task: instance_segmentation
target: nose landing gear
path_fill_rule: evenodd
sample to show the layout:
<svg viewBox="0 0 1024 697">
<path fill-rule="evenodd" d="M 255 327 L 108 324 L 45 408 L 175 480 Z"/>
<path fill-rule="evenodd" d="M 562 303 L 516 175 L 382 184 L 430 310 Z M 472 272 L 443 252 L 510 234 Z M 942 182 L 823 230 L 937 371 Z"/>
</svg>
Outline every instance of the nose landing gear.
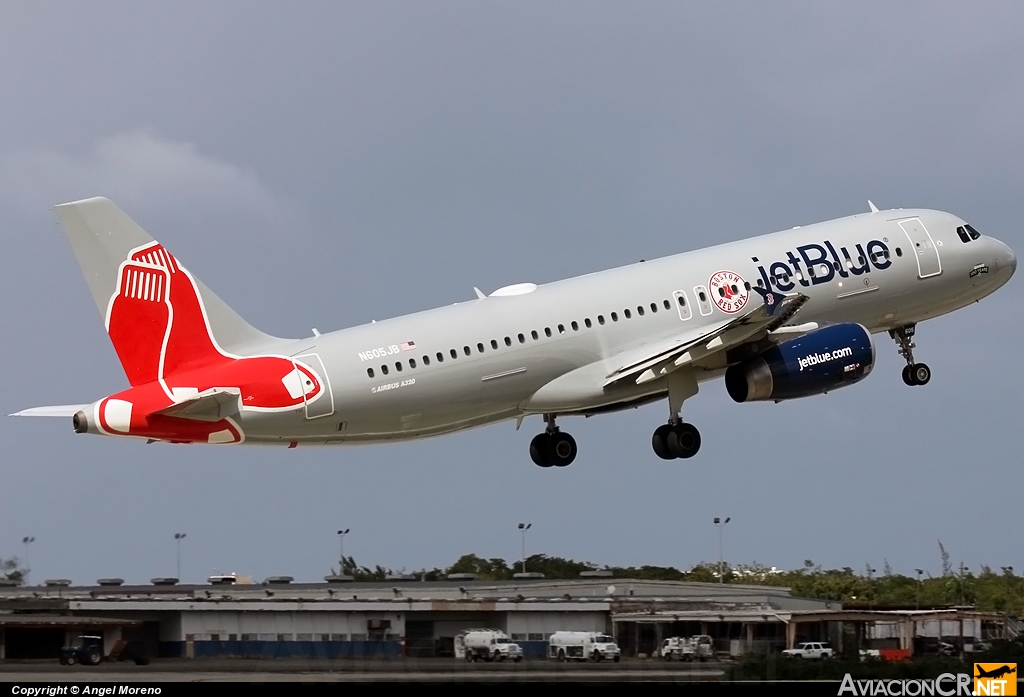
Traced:
<svg viewBox="0 0 1024 697">
<path fill-rule="evenodd" d="M 931 373 L 930 369 L 925 363 L 914 363 L 913 350 L 916 346 L 911 338 L 915 335 L 916 325 L 909 325 L 889 331 L 890 336 L 895 340 L 899 348 L 899 354 L 906 359 L 907 363 L 902 372 L 902 378 L 905 384 L 912 386 L 925 385 L 930 381 Z"/>
</svg>

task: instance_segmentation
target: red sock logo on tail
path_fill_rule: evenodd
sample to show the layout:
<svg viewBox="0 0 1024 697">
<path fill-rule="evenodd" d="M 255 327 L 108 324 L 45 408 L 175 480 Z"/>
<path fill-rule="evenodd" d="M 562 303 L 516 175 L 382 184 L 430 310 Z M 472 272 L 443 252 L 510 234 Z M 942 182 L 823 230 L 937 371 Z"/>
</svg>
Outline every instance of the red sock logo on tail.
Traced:
<svg viewBox="0 0 1024 697">
<path fill-rule="evenodd" d="M 129 390 L 116 397 L 130 416 L 124 425 L 132 435 L 150 435 L 141 431 L 152 431 L 155 437 L 172 441 L 173 424 L 187 420 L 149 414 L 169 406 L 179 398 L 217 387 L 239 387 L 243 407 L 264 410 L 292 410 L 323 395 L 324 389 L 321 380 L 311 368 L 283 356 L 233 356 L 221 350 L 214 339 L 197 286 L 192 277 L 161 244 L 153 243 L 131 253 L 120 269 L 117 290 L 111 300 L 107 320 L 108 333 L 133 388 L 158 382 L 161 390 Z M 211 428 L 188 422 L 181 427 L 181 439 L 191 441 Z M 232 427 L 224 432 L 210 433 L 210 441 L 239 442 L 241 432 Z M 125 432 L 113 425 L 112 430 Z"/>
</svg>

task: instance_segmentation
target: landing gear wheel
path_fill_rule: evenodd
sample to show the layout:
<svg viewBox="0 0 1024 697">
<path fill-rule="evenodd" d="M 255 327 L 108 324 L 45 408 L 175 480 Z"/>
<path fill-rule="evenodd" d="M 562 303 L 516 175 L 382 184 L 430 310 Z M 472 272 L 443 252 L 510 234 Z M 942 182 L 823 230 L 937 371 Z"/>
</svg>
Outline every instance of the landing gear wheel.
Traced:
<svg viewBox="0 0 1024 697">
<path fill-rule="evenodd" d="M 573 462 L 577 454 L 577 446 L 575 441 L 570 434 L 560 432 L 549 435 L 544 454 L 546 461 L 557 467 L 563 467 L 567 466 Z"/>
<path fill-rule="evenodd" d="M 655 452 L 661 459 L 668 460 L 677 458 L 669 449 L 667 443 L 667 438 L 668 434 L 671 430 L 670 424 L 664 424 L 656 429 L 652 437 L 652 445 Z"/>
<path fill-rule="evenodd" d="M 912 366 L 908 365 L 903 368 L 902 374 L 902 378 L 905 384 L 909 386 L 915 386 L 914 378 L 911 371 L 911 367 Z"/>
<path fill-rule="evenodd" d="M 546 468 L 551 467 L 553 463 L 547 459 L 545 454 L 550 436 L 546 433 L 541 433 L 532 440 L 529 449 L 531 458 L 536 465 Z"/>
<path fill-rule="evenodd" d="M 691 424 L 685 423 L 680 423 L 671 428 L 666 438 L 666 442 L 669 452 L 679 458 L 685 459 L 694 456 L 699 450 L 701 443 L 701 438 L 698 429 Z"/>
<path fill-rule="evenodd" d="M 926 385 L 930 380 L 930 375 L 931 377 L 930 369 L 926 364 L 920 363 L 922 364 L 917 364 L 911 367 L 911 373 L 915 385 Z"/>
</svg>

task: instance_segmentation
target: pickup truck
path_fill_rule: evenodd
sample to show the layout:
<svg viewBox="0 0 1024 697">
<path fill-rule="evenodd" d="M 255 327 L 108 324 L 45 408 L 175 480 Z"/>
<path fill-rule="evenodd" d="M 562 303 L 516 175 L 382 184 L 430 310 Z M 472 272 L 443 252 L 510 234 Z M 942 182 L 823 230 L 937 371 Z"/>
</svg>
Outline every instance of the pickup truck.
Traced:
<svg viewBox="0 0 1024 697">
<path fill-rule="evenodd" d="M 787 649 L 782 652 L 783 656 L 796 658 L 809 659 L 826 659 L 834 657 L 834 651 L 827 643 L 819 642 L 804 642 L 799 644 L 793 649 Z"/>
</svg>

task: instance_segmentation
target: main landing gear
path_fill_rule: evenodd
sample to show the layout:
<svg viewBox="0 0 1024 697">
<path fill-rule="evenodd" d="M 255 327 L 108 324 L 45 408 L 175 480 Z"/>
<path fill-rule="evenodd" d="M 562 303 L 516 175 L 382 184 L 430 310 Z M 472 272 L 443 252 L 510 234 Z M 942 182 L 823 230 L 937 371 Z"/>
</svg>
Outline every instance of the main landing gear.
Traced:
<svg viewBox="0 0 1024 697">
<path fill-rule="evenodd" d="M 929 382 L 931 375 L 930 369 L 925 363 L 914 363 L 913 350 L 916 347 L 912 340 L 916 328 L 914 324 L 888 331 L 899 347 L 899 353 L 906 359 L 907 363 L 902 372 L 903 381 L 909 386 L 925 385 Z"/>
<path fill-rule="evenodd" d="M 664 424 L 656 429 L 652 438 L 652 445 L 655 452 L 662 459 L 669 460 L 678 458 L 685 459 L 694 456 L 699 450 L 701 443 L 701 437 L 699 431 L 694 425 L 677 420 L 675 423 Z"/>
<path fill-rule="evenodd" d="M 669 374 L 667 381 L 668 387 L 670 416 L 668 423 L 657 428 L 652 437 L 652 447 L 659 457 L 666 460 L 678 459 L 686 459 L 694 456 L 700 448 L 701 438 L 699 431 L 694 425 L 683 422 L 680 416 L 683 401 L 697 394 L 698 386 L 693 372 L 688 370 L 680 370 Z"/>
<path fill-rule="evenodd" d="M 530 455 L 535 464 L 541 467 L 565 467 L 572 463 L 577 454 L 577 446 L 573 437 L 567 433 L 562 433 L 555 424 L 555 416 L 551 414 L 544 414 L 547 425 L 545 432 L 538 435 L 533 439 L 530 445 Z"/>
</svg>

